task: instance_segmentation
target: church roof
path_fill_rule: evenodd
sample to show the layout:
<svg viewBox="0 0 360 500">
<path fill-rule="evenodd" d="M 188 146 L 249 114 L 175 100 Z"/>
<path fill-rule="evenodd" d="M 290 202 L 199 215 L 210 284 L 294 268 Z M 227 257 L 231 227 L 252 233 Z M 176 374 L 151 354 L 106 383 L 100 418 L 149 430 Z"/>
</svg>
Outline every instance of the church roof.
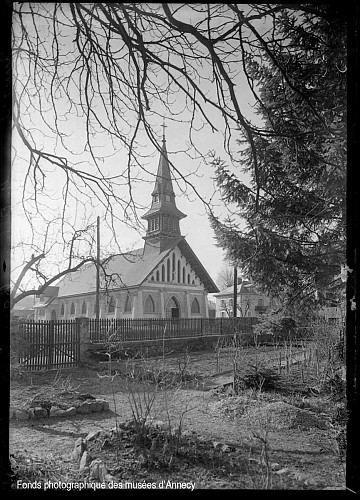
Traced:
<svg viewBox="0 0 360 500">
<path fill-rule="evenodd" d="M 177 245 L 193 268 L 208 292 L 213 293 L 219 290 L 193 251 L 183 237 L 181 237 L 172 241 L 163 252 L 154 249 L 147 252 L 142 248 L 134 250 L 130 252 L 113 256 L 106 265 L 106 274 L 114 274 L 115 282 L 109 287 L 112 289 L 118 289 L 138 286 L 142 284 L 159 264 L 160 264 Z M 87 294 L 96 292 L 96 268 L 94 263 L 88 263 L 74 273 L 66 275 L 57 285 L 59 289 L 58 297 L 62 297 Z M 104 278 L 102 277 L 101 288 L 103 289 L 105 285 Z M 103 276 L 102 271 L 99 276 Z"/>
</svg>

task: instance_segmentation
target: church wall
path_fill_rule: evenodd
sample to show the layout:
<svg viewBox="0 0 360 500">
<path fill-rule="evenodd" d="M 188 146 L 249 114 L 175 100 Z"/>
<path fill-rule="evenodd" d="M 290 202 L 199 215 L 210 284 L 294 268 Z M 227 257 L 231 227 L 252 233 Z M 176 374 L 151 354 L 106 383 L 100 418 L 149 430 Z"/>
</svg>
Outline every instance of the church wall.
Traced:
<svg viewBox="0 0 360 500">
<path fill-rule="evenodd" d="M 168 283 L 164 284 L 151 282 L 147 282 L 138 289 L 132 289 L 128 291 L 117 291 L 110 293 L 107 297 L 102 296 L 100 300 L 100 319 L 125 318 L 161 318 L 166 317 L 166 307 L 171 297 L 175 297 L 180 307 L 180 318 L 206 317 L 208 315 L 207 302 L 207 294 L 203 287 L 191 285 L 173 284 Z M 69 320 L 84 316 L 90 318 L 95 318 L 95 294 L 70 298 L 56 299 L 56 303 L 48 305 L 45 309 L 45 316 L 41 316 L 37 315 L 36 319 L 51 319 L 51 310 L 56 309 L 56 319 L 61 320 Z M 196 298 L 199 305 L 199 312 L 191 312 L 192 301 Z M 146 301 L 150 295 L 149 304 L 153 303 L 154 308 L 151 312 L 146 309 Z M 114 310 L 108 310 L 110 295 L 113 299 L 114 303 Z M 64 315 L 61 314 L 62 308 L 62 304 L 64 304 Z M 83 307 L 84 301 L 86 305 L 85 313 Z M 128 295 L 130 303 L 126 304 Z"/>
<path fill-rule="evenodd" d="M 142 288 L 143 306 L 144 304 L 143 317 L 149 318 L 154 317 L 160 318 L 166 317 L 166 309 L 171 298 L 174 296 L 180 307 L 180 318 L 204 317 L 207 316 L 207 294 L 203 289 L 186 287 L 182 287 L 171 285 L 164 287 L 152 283 L 150 284 L 145 284 Z M 149 294 L 152 298 L 155 305 L 155 311 L 151 313 L 145 311 L 145 303 Z M 191 313 L 191 307 L 192 301 L 196 298 L 199 305 L 199 312 Z"/>
</svg>

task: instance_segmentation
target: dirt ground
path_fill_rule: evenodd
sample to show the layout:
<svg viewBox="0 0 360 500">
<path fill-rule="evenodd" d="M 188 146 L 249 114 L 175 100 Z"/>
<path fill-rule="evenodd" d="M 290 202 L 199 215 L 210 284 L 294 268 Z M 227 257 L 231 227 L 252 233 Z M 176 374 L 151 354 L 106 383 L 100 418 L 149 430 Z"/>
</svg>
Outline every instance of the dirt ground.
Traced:
<svg viewBox="0 0 360 500">
<path fill-rule="evenodd" d="M 100 371 L 98 367 L 66 370 L 62 371 L 62 381 L 73 389 L 109 401 L 111 411 L 85 415 L 76 415 L 69 420 L 57 418 L 23 421 L 10 421 L 10 454 L 20 453 L 33 459 L 50 458 L 72 467 L 70 457 L 76 438 L 85 437 L 91 430 L 101 430 L 108 431 L 116 426 L 116 419 L 123 422 L 133 418 L 132 409 L 134 401 L 141 405 L 146 406 L 143 386 L 130 381 L 132 389 L 129 393 L 129 380 L 121 376 L 115 376 L 111 379 L 105 370 Z M 212 391 L 203 391 L 204 383 L 210 375 L 214 373 L 214 366 L 208 364 L 214 362 L 214 354 L 204 353 L 195 357 L 191 367 L 193 372 L 204 376 L 189 387 L 168 387 L 157 391 L 151 413 L 151 417 L 171 423 L 172 428 L 177 428 L 181 419 L 182 429 L 195 432 L 201 439 L 240 446 L 245 442 L 250 443 L 258 429 L 242 419 L 236 412 L 226 411 L 228 401 L 236 401 L 230 396 L 220 395 Z M 277 429 L 271 428 L 267 436 L 270 449 L 270 460 L 276 469 L 275 473 L 284 477 L 284 489 L 339 489 L 344 487 L 344 471 L 336 451 L 336 447 L 328 429 L 311 428 L 306 430 L 294 429 Z M 28 407 L 35 396 L 50 397 L 54 387 L 53 382 L 60 374 L 55 371 L 24 374 L 11 382 L 11 405 L 16 408 Z M 319 396 L 313 403 L 324 416 L 331 410 L 328 398 Z M 274 395 L 264 395 L 264 404 L 276 399 Z M 179 368 L 179 358 L 174 358 L 167 363 Z M 228 368 L 224 359 L 223 368 Z M 115 365 L 121 370 L 121 365 Z"/>
</svg>

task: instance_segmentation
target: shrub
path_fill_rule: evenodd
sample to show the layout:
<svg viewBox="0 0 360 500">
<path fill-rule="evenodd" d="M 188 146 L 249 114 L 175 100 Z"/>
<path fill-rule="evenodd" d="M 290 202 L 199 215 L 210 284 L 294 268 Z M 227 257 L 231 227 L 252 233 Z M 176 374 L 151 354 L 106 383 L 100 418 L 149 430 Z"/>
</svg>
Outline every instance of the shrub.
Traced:
<svg viewBox="0 0 360 500">
<path fill-rule="evenodd" d="M 234 382 L 234 386 L 235 392 L 240 392 L 238 391 L 248 389 L 265 390 L 272 390 L 276 389 L 279 385 L 280 381 L 280 377 L 274 368 L 269 368 L 261 364 L 249 364 L 244 372 L 238 371 L 238 373 L 235 373 Z"/>
</svg>

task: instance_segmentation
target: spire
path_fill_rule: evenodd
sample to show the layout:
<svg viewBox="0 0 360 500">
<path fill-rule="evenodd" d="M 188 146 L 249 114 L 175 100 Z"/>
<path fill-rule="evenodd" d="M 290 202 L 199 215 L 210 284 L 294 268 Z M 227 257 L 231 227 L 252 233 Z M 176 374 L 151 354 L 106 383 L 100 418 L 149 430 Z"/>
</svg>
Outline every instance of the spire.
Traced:
<svg viewBox="0 0 360 500">
<path fill-rule="evenodd" d="M 163 123 L 163 137 L 154 189 L 152 193 L 152 201 L 150 210 L 141 217 L 148 221 L 148 229 L 144 240 L 155 240 L 172 238 L 181 236 L 179 224 L 179 220 L 187 216 L 177 209 L 175 199 L 175 195 L 172 183 L 171 173 L 166 145 L 165 130 L 165 120 Z"/>
<path fill-rule="evenodd" d="M 154 189 L 152 195 L 164 193 L 170 194 L 173 198 L 175 196 L 173 189 L 168 157 L 166 145 L 165 130 L 165 126 L 163 123 L 163 139 L 156 179 Z"/>
</svg>

